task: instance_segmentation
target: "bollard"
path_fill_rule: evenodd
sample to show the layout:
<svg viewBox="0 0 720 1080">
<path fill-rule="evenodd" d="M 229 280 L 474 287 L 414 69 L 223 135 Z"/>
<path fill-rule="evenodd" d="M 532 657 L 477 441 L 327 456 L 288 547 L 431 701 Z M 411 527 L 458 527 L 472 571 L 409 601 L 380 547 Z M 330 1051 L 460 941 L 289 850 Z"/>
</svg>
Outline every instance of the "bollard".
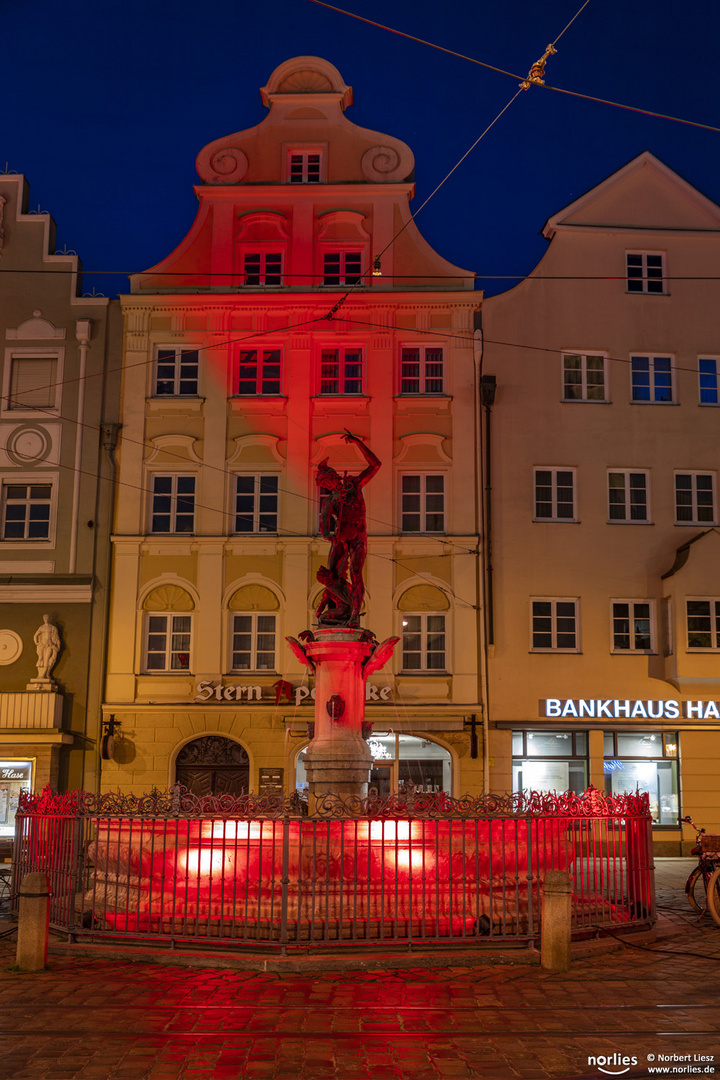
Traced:
<svg viewBox="0 0 720 1080">
<path fill-rule="evenodd" d="M 564 871 L 552 870 L 546 873 L 543 886 L 541 932 L 541 965 L 543 969 L 558 971 L 566 971 L 570 969 L 571 917 L 571 899 L 572 885 L 570 875 Z"/>
<path fill-rule="evenodd" d="M 47 959 L 50 905 L 50 889 L 47 875 L 37 872 L 33 872 L 25 875 L 22 881 L 19 896 L 18 934 L 16 960 L 17 967 L 23 971 L 39 971 L 45 968 Z"/>
</svg>

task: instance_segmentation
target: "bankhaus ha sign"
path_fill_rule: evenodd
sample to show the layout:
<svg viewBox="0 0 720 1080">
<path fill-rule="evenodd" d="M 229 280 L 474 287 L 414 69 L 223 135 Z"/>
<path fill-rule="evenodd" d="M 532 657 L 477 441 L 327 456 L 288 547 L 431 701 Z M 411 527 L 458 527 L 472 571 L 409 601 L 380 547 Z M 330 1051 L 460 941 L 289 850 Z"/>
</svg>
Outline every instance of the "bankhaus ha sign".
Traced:
<svg viewBox="0 0 720 1080">
<path fill-rule="evenodd" d="M 540 700 L 540 715 L 550 718 L 574 717 L 579 718 L 610 719 L 675 720 L 679 719 L 696 720 L 720 720 L 720 701 L 689 700 L 681 702 L 675 699 L 653 700 L 609 699 L 561 699 L 549 698 Z"/>
</svg>

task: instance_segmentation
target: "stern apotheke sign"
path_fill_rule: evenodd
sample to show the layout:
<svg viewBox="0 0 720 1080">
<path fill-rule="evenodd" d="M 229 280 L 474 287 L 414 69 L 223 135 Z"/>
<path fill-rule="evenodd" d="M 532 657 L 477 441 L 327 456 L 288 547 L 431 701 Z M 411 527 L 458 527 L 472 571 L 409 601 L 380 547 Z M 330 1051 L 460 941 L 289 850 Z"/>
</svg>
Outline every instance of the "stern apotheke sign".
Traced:
<svg viewBox="0 0 720 1080">
<path fill-rule="evenodd" d="M 680 718 L 691 720 L 720 720 L 720 701 L 690 700 L 681 702 L 675 699 L 653 700 L 611 699 L 561 699 L 549 698 L 540 700 L 540 715 L 550 718 L 562 718 L 566 717 L 608 719 L 676 720 Z"/>
</svg>

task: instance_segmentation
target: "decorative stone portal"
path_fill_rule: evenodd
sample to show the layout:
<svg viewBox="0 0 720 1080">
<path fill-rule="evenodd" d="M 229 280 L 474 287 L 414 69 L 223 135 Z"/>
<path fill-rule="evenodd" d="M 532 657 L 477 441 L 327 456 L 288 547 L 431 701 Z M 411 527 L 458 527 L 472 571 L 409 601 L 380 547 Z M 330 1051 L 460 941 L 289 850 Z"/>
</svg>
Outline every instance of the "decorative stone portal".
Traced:
<svg viewBox="0 0 720 1080">
<path fill-rule="evenodd" d="M 216 795 L 229 795 L 238 796 L 247 794 L 249 787 L 249 758 L 244 748 L 233 740 L 220 736 L 213 735 L 194 739 L 182 748 L 176 759 L 176 781 L 197 796 Z"/>
</svg>

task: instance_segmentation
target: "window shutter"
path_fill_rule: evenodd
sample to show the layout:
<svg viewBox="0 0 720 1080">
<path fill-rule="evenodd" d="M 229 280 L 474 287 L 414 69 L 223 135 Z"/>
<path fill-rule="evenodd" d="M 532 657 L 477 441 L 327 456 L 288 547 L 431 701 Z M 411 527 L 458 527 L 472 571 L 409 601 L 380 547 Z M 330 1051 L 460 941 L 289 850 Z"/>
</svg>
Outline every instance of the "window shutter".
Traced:
<svg viewBox="0 0 720 1080">
<path fill-rule="evenodd" d="M 37 358 L 22 358 L 14 357 L 12 363 L 10 394 L 10 409 L 31 408 L 46 408 L 55 406 L 56 392 L 57 357 Z"/>
</svg>

